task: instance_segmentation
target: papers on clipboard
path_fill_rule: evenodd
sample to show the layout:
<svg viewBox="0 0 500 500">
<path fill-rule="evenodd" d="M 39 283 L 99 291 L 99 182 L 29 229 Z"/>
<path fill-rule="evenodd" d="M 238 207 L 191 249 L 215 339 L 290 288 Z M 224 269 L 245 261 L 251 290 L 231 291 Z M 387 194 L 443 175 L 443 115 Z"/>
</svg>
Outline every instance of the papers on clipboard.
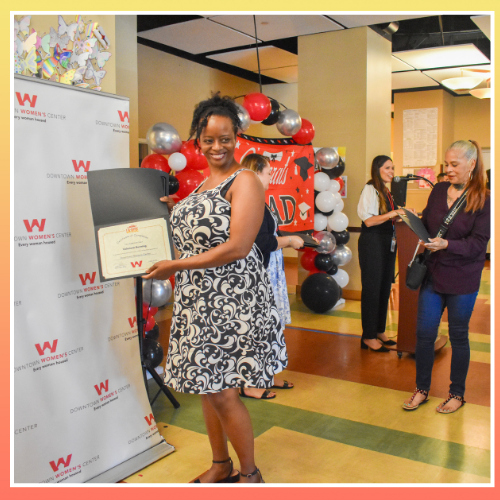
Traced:
<svg viewBox="0 0 500 500">
<path fill-rule="evenodd" d="M 430 235 L 419 217 L 403 207 L 405 214 L 398 214 L 399 216 L 410 228 L 420 239 L 426 243 L 428 243 L 430 239 Z"/>
</svg>

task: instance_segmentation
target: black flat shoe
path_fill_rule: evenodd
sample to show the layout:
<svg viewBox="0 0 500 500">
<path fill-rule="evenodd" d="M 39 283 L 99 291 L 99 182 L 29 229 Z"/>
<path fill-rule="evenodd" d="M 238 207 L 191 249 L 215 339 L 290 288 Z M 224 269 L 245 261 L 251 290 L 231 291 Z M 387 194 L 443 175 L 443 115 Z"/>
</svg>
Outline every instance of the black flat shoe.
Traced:
<svg viewBox="0 0 500 500">
<path fill-rule="evenodd" d="M 387 348 L 383 345 L 379 346 L 381 347 L 377 349 L 374 349 L 365 344 L 362 338 L 361 343 L 361 349 L 365 349 L 368 350 L 368 349 L 374 352 L 390 352 L 391 350 Z"/>
<path fill-rule="evenodd" d="M 383 345 L 388 346 L 393 346 L 397 345 L 397 342 L 392 340 L 382 341 L 384 340 L 379 339 L 382 343 Z"/>
</svg>

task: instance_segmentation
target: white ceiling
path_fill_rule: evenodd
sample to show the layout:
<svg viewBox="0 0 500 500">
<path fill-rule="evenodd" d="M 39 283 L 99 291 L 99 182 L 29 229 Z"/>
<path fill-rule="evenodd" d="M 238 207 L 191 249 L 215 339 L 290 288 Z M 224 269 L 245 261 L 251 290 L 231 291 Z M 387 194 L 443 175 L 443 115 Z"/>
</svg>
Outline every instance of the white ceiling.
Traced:
<svg viewBox="0 0 500 500">
<path fill-rule="evenodd" d="M 298 66 L 289 66 L 285 67 L 265 70 L 261 71 L 263 75 L 283 81 L 287 83 L 298 83 Z"/>
<path fill-rule="evenodd" d="M 491 19 L 489 15 L 484 15 L 486 16 L 471 16 L 471 20 L 478 26 L 485 35 L 487 38 L 491 40 L 491 34 L 490 19 Z"/>
<path fill-rule="evenodd" d="M 402 15 L 398 14 L 380 15 L 369 15 L 371 14 L 361 15 L 356 14 L 350 15 L 339 15 L 333 14 L 328 16 L 347 28 L 352 28 L 395 21 L 425 17 L 427 15 Z"/>
<path fill-rule="evenodd" d="M 454 78 L 464 76 L 483 76 L 484 78 L 483 82 L 474 88 L 486 88 L 487 86 L 486 80 L 492 75 L 487 72 L 491 70 L 491 65 L 482 65 L 480 66 L 473 66 L 461 68 L 449 68 L 433 70 L 423 71 L 422 73 L 439 82 L 449 78 Z M 461 95 L 470 93 L 467 91 L 463 91 L 455 90 L 454 92 Z M 470 71 L 475 69 L 480 70 L 480 72 Z"/>
<path fill-rule="evenodd" d="M 261 40 L 266 41 L 299 36 L 343 29 L 340 25 L 322 15 L 256 15 L 257 38 Z M 219 23 L 249 35 L 255 38 L 255 29 L 254 20 L 252 15 L 222 15 L 209 17 L 213 21 Z"/>
<path fill-rule="evenodd" d="M 298 56 L 289 52 L 273 46 L 265 46 L 259 48 L 259 58 L 261 71 L 267 69 L 273 69 L 278 67 L 291 66 L 298 66 Z M 239 67 L 254 72 L 258 72 L 258 64 L 256 50 L 255 48 L 246 49 L 212 55 L 207 58 Z"/>
<path fill-rule="evenodd" d="M 219 50 L 247 45 L 255 43 L 255 39 L 249 36 L 206 19 L 197 19 L 187 22 L 174 24 L 157 28 L 151 30 L 140 32 L 139 36 L 193 54 L 197 54 Z"/>
<path fill-rule="evenodd" d="M 396 57 L 397 56 L 392 55 L 392 72 L 407 71 L 411 71 L 415 69 L 415 68 L 402 61 Z"/>
</svg>

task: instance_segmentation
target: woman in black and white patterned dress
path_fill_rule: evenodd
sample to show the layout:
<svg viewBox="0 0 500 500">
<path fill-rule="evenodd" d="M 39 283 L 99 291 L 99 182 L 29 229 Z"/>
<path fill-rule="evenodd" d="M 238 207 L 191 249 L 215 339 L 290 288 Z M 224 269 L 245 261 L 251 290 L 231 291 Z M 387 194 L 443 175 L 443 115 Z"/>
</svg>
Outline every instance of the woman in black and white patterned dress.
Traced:
<svg viewBox="0 0 500 500">
<path fill-rule="evenodd" d="M 165 380 L 167 385 L 180 392 L 201 394 L 203 411 L 213 455 L 213 466 L 194 482 L 261 482 L 262 477 L 254 462 L 253 432 L 249 413 L 238 397 L 239 387 L 271 388 L 274 375 L 286 368 L 287 358 L 285 342 L 269 279 L 254 243 L 263 218 L 265 203 L 263 186 L 255 173 L 241 168 L 234 158 L 239 122 L 237 108 L 232 100 L 216 96 L 199 104 L 194 113 L 191 134 L 196 136 L 196 143 L 207 158 L 210 168 L 210 176 L 195 192 L 174 206 L 169 203 L 174 244 L 181 255 L 180 260 L 159 262 L 149 269 L 146 278 L 166 279 L 176 272 L 175 298 Z M 240 461 L 241 475 L 234 470 L 228 454 L 227 437 L 231 441 Z"/>
</svg>

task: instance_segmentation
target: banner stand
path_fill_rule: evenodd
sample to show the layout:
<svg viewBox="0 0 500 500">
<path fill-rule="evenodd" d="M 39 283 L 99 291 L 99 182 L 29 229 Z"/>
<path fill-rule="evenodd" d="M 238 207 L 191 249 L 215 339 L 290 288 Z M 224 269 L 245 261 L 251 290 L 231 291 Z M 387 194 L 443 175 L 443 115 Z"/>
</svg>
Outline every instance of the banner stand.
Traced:
<svg viewBox="0 0 500 500">
<path fill-rule="evenodd" d="M 115 467 L 85 482 L 87 483 L 116 483 L 159 460 L 175 451 L 174 447 L 163 440 L 163 441 L 151 448 L 129 459 Z"/>
</svg>

